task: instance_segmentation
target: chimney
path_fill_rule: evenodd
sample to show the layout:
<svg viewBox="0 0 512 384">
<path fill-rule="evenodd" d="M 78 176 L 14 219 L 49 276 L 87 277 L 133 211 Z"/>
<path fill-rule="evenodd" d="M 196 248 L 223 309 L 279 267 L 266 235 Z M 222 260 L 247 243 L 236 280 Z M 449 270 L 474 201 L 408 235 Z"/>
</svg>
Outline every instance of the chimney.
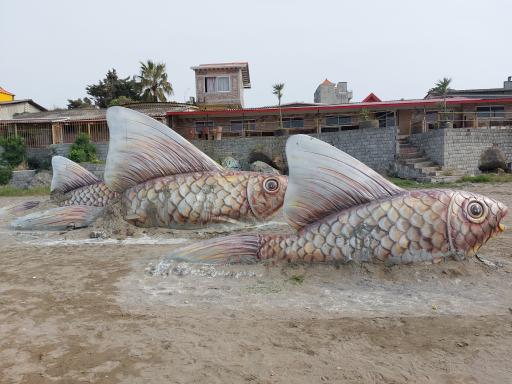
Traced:
<svg viewBox="0 0 512 384">
<path fill-rule="evenodd" d="M 512 76 L 508 76 L 508 77 L 507 81 L 504 81 L 504 89 L 511 90 L 512 90 Z"/>
</svg>

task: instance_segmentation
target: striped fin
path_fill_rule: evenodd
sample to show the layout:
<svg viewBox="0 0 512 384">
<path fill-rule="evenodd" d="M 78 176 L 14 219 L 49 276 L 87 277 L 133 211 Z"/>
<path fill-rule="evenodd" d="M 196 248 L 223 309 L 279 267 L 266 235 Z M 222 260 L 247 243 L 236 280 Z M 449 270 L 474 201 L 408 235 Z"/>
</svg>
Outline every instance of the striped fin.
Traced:
<svg viewBox="0 0 512 384">
<path fill-rule="evenodd" d="M 32 209 L 36 207 L 40 204 L 40 201 L 28 201 L 24 202 L 7 206 L 0 209 L 0 217 L 3 217 L 8 215 L 12 215 Z"/>
<path fill-rule="evenodd" d="M 122 192 L 130 187 L 154 178 L 184 173 L 222 170 L 222 167 L 169 127 L 157 121 L 146 115 L 130 109 L 115 106 L 107 109 L 107 119 L 110 135 L 109 148 L 105 171 L 105 182 L 113 191 Z"/>
<path fill-rule="evenodd" d="M 164 268 L 164 264 L 168 266 L 172 261 L 212 264 L 224 264 L 233 262 L 242 263 L 251 263 L 257 261 L 262 239 L 256 234 L 242 234 L 213 238 L 208 240 L 196 242 L 187 246 L 178 249 L 174 251 L 163 260 L 157 270 Z"/>
<path fill-rule="evenodd" d="M 90 172 L 78 164 L 69 159 L 62 156 L 54 156 L 52 159 L 52 163 L 53 175 L 51 185 L 51 192 L 58 191 L 64 193 L 82 187 L 100 182 L 100 180 Z"/>
<path fill-rule="evenodd" d="M 86 227 L 93 223 L 96 219 L 103 211 L 104 207 L 98 207 L 79 205 L 73 205 L 55 208 L 40 212 L 35 212 L 16 219 L 11 222 L 11 228 L 21 230 L 62 230 Z"/>
<path fill-rule="evenodd" d="M 322 141 L 306 135 L 294 135 L 287 140 L 286 147 L 286 152 L 289 169 L 289 179 L 284 204 L 284 215 L 289 224 L 298 229 L 333 213 L 375 200 L 401 194 L 404 190 L 395 185 L 361 162 L 342 151 Z"/>
</svg>

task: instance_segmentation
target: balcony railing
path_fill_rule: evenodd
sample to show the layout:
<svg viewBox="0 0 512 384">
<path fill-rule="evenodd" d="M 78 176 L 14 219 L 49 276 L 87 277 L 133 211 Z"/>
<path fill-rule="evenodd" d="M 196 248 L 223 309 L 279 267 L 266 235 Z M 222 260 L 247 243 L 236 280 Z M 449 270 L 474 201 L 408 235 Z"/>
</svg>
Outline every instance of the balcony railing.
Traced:
<svg viewBox="0 0 512 384">
<path fill-rule="evenodd" d="M 411 133 L 418 133 L 425 132 L 431 129 L 450 128 L 477 128 L 503 126 L 512 126 L 512 112 L 502 112 L 494 114 L 491 112 L 482 113 L 476 112 L 459 112 L 451 111 L 441 112 L 429 112 L 416 116 L 411 119 Z"/>
</svg>

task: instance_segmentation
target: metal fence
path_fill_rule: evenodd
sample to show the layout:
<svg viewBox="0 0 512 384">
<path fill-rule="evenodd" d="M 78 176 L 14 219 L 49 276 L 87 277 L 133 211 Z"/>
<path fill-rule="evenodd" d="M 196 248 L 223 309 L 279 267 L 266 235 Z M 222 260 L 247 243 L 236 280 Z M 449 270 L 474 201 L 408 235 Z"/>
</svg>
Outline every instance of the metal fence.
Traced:
<svg viewBox="0 0 512 384">
<path fill-rule="evenodd" d="M 101 143 L 109 141 L 109 133 L 106 121 L 102 120 L 50 122 L 43 122 L 25 121 L 15 122 L 11 121 L 0 121 L 0 137 L 4 138 L 15 137 L 22 137 L 28 147 L 34 148 L 47 147 L 52 144 L 70 143 L 74 143 L 79 134 L 83 133 L 87 134 L 93 143 Z"/>
</svg>

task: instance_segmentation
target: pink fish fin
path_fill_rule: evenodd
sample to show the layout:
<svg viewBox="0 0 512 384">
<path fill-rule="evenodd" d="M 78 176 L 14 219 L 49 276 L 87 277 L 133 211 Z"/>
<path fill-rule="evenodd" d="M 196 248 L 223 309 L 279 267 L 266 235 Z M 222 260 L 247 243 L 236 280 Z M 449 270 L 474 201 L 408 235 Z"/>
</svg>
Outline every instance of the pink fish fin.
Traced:
<svg viewBox="0 0 512 384">
<path fill-rule="evenodd" d="M 257 234 L 240 234 L 214 238 L 208 240 L 196 242 L 175 250 L 162 261 L 157 269 L 165 269 L 164 265 L 168 265 L 173 261 L 212 264 L 241 263 L 252 263 L 257 261 L 259 252 L 261 245 L 261 237 Z"/>
<path fill-rule="evenodd" d="M 110 135 L 109 148 L 105 171 L 105 182 L 113 191 L 122 192 L 130 187 L 154 178 L 192 172 L 221 171 L 222 167 L 181 136 L 162 123 L 157 121 L 146 115 L 130 109 L 115 106 L 107 109 L 107 119 Z"/>
<path fill-rule="evenodd" d="M 17 213 L 23 212 L 32 209 L 36 207 L 40 204 L 40 201 L 27 201 L 25 202 L 24 202 L 7 206 L 0 209 L 0 217 L 2 217 L 14 215 Z"/>
<path fill-rule="evenodd" d="M 296 228 L 300 228 L 336 212 L 375 200 L 393 196 L 406 192 L 392 183 L 376 172 L 361 162 L 342 151 L 322 141 L 306 135 L 294 135 L 287 140 L 286 147 L 286 152 L 289 169 L 289 179 L 284 204 L 284 215 L 289 224 Z"/>
<path fill-rule="evenodd" d="M 93 223 L 103 211 L 104 207 L 97 207 L 81 205 L 73 205 L 55 208 L 44 211 L 32 213 L 18 218 L 12 221 L 10 225 L 13 229 L 24 230 L 62 230 L 86 227 Z"/>
<path fill-rule="evenodd" d="M 58 191 L 64 193 L 82 187 L 94 184 L 101 181 L 89 171 L 71 160 L 61 156 L 54 156 L 52 159 L 52 163 L 53 175 L 51 185 L 51 192 Z"/>
</svg>

